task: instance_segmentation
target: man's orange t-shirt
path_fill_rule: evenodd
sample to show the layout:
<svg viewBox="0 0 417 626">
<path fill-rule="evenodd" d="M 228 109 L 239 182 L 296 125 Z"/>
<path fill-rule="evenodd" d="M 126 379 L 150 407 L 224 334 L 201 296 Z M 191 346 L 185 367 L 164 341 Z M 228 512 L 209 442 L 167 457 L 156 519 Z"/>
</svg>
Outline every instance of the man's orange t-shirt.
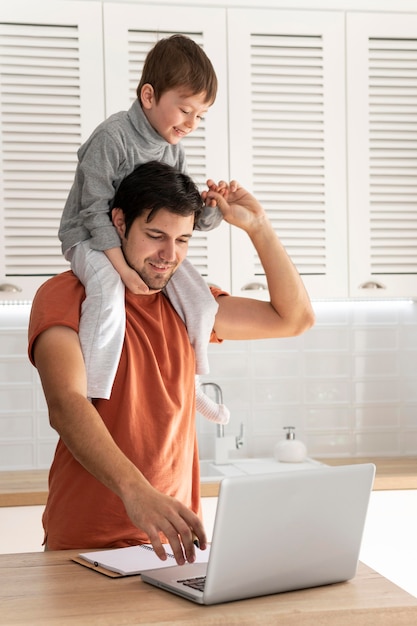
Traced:
<svg viewBox="0 0 417 626">
<path fill-rule="evenodd" d="M 110 400 L 95 400 L 94 404 L 118 446 L 139 469 L 156 489 L 179 500 L 200 515 L 200 489 L 198 453 L 195 425 L 195 357 L 184 324 L 162 293 L 146 296 L 135 296 L 126 290 L 126 332 L 122 353 Z M 45 537 L 49 549 L 66 549 L 120 547 L 148 541 L 148 537 L 130 522 L 121 500 L 91 475 L 76 461 L 63 442 L 59 440 L 49 476 L 49 495 L 43 518 Z M 40 333 L 52 326 L 63 325 L 78 331 L 82 302 L 85 297 L 84 288 L 72 272 L 66 272 L 47 281 L 39 290 L 33 303 L 29 328 L 29 354 L 32 361 L 33 345 Z"/>
</svg>

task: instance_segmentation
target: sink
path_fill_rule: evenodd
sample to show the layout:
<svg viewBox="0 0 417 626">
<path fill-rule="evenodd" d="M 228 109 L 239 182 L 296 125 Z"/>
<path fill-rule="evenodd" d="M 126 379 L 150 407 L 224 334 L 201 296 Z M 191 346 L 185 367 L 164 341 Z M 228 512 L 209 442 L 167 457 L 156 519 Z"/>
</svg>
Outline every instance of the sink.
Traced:
<svg viewBox="0 0 417 626">
<path fill-rule="evenodd" d="M 200 476 L 201 482 L 218 482 L 226 476 L 235 476 L 242 475 L 246 473 L 235 466 L 235 464 L 221 464 L 223 465 L 216 464 L 211 460 L 200 460 Z"/>
<path fill-rule="evenodd" d="M 212 460 L 200 460 L 200 478 L 202 483 L 219 482 L 226 476 L 236 476 L 248 474 L 263 474 L 274 473 L 284 471 L 295 471 L 300 470 L 313 469 L 324 465 L 313 459 L 306 459 L 306 461 L 299 463 L 288 463 L 278 462 L 273 458 L 248 458 L 246 459 L 237 459 L 230 463 L 218 465 Z"/>
</svg>

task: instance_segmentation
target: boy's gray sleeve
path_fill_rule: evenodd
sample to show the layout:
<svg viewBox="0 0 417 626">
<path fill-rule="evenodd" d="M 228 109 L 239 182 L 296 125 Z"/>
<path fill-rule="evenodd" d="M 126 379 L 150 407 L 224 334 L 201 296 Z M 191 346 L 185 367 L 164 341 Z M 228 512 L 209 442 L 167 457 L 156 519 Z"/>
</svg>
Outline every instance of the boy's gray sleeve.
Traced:
<svg viewBox="0 0 417 626">
<path fill-rule="evenodd" d="M 103 133 L 92 138 L 91 142 L 87 145 L 78 165 L 78 175 L 80 179 L 79 194 L 80 215 L 84 225 L 91 235 L 90 248 L 98 250 L 104 250 L 120 246 L 120 239 L 109 217 L 109 210 L 115 194 L 118 174 L 122 165 L 121 152 L 116 140 L 107 134 Z"/>
<path fill-rule="evenodd" d="M 221 223 L 223 219 L 223 215 L 218 207 L 209 207 L 205 206 L 195 226 L 195 229 L 201 231 L 208 231 L 218 227 Z M 179 162 L 177 167 L 183 172 L 189 174 L 187 168 L 187 164 L 185 154 L 183 149 L 180 154 Z"/>
</svg>

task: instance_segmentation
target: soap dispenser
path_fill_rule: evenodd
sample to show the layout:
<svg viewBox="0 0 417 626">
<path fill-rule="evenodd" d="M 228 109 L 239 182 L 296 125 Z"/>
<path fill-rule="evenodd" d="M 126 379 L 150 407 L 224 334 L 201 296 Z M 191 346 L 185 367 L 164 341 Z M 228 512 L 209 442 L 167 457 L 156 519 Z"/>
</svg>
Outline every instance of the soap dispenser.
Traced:
<svg viewBox="0 0 417 626">
<path fill-rule="evenodd" d="M 286 432 L 286 437 L 275 445 L 274 452 L 275 460 L 281 462 L 294 463 L 306 461 L 307 451 L 305 444 L 295 438 L 295 428 L 291 426 L 283 428 Z"/>
</svg>

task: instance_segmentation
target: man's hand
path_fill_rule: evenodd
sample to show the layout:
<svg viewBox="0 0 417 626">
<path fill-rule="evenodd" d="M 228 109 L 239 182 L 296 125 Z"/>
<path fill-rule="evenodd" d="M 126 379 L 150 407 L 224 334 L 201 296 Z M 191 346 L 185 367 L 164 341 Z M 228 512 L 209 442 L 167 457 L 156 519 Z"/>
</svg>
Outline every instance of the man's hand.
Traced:
<svg viewBox="0 0 417 626">
<path fill-rule="evenodd" d="M 207 540 L 202 523 L 196 514 L 175 499 L 156 490 L 139 470 L 125 455 L 116 444 L 93 403 L 89 402 L 86 396 L 87 385 L 84 360 L 77 331 L 65 326 L 54 326 L 41 333 L 36 341 L 33 352 L 35 363 L 40 375 L 48 406 L 51 426 L 56 430 L 72 455 L 87 471 L 120 498 L 132 523 L 146 533 L 160 559 L 166 559 L 166 554 L 162 545 L 160 533 L 164 534 L 171 545 L 176 561 L 181 565 L 187 560 L 192 562 L 195 557 L 194 534 L 204 550 Z"/>
<path fill-rule="evenodd" d="M 132 522 L 147 534 L 157 556 L 163 560 L 167 558 L 161 539 L 161 533 L 168 539 L 177 562 L 180 566 L 187 561 L 191 563 L 195 561 L 195 547 L 194 540 L 197 539 L 202 550 L 206 549 L 207 539 L 201 520 L 189 509 L 174 498 L 165 495 L 153 488 L 150 484 L 142 483 L 139 495 L 132 493 L 129 498 L 124 498 L 125 508 Z"/>
<path fill-rule="evenodd" d="M 202 192 L 201 195 L 202 199 L 206 206 L 213 207 L 217 206 L 216 198 L 208 196 L 208 191 L 218 192 L 216 193 L 223 195 L 227 192 L 228 184 L 224 181 L 220 181 L 217 185 L 212 179 L 208 179 L 206 185 L 207 183 L 208 190 Z"/>
</svg>

